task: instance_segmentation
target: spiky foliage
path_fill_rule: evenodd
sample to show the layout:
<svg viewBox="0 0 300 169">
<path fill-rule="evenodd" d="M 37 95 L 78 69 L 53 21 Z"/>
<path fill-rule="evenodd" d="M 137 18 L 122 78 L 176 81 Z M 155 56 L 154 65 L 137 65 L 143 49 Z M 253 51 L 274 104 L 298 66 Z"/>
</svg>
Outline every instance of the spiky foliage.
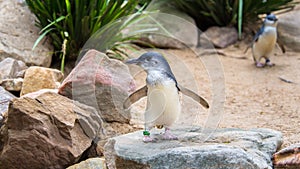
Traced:
<svg viewBox="0 0 300 169">
<path fill-rule="evenodd" d="M 263 14 L 283 9 L 293 8 L 296 3 L 291 0 L 242 0 L 243 5 L 242 6 L 242 13 L 238 13 L 239 4 L 239 0 L 175 0 L 174 3 L 175 7 L 185 12 L 194 18 L 198 24 L 199 28 L 203 30 L 211 26 L 237 26 L 237 19 L 240 14 L 243 22 L 252 22 L 257 20 L 259 14 Z"/>
<path fill-rule="evenodd" d="M 33 13 L 36 15 L 37 19 L 36 25 L 41 28 L 40 36 L 35 45 L 39 43 L 41 39 L 47 35 L 51 38 L 55 51 L 54 56 L 59 57 L 64 55 L 69 59 L 76 59 L 77 56 L 82 47 L 92 34 L 104 26 L 122 17 L 133 13 L 138 3 L 136 0 L 26 0 L 27 4 Z M 61 50 L 65 48 L 65 52 Z"/>
</svg>

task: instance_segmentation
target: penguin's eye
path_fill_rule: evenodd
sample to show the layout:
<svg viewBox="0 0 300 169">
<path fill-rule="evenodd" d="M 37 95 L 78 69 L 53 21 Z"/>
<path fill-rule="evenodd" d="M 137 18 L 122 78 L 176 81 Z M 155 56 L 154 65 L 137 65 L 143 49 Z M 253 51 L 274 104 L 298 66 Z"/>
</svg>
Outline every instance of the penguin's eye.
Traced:
<svg viewBox="0 0 300 169">
<path fill-rule="evenodd" d="M 149 58 L 144 59 L 148 62 L 152 59 L 150 58 Z"/>
</svg>

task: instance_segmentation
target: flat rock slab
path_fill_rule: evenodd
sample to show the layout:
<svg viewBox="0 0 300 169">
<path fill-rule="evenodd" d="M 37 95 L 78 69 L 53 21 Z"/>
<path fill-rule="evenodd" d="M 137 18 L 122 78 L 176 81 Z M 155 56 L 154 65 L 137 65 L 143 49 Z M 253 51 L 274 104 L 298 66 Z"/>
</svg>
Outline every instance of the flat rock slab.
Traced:
<svg viewBox="0 0 300 169">
<path fill-rule="evenodd" d="M 181 127 L 179 128 L 173 129 L 173 133 L 180 139 L 176 140 L 162 140 L 159 134 L 151 134 L 158 140 L 154 143 L 144 143 L 142 140 L 142 131 L 139 131 L 116 137 L 109 140 L 105 146 L 104 154 L 105 156 L 108 168 L 129 168 L 133 169 L 138 168 L 174 168 L 179 169 L 187 168 L 224 169 L 239 169 L 243 168 L 252 169 L 272 169 L 272 163 L 271 159 L 272 155 L 282 143 L 283 139 L 280 132 L 269 129 L 254 129 L 250 130 L 234 129 L 218 129 L 203 143 L 203 137 L 208 137 L 202 131 L 200 127 Z"/>
</svg>

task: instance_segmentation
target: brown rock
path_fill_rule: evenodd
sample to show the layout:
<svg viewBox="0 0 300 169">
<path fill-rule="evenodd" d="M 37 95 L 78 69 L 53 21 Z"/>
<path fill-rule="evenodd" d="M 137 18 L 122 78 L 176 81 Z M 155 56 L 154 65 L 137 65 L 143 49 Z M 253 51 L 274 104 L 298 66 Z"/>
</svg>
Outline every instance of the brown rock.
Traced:
<svg viewBox="0 0 300 169">
<path fill-rule="evenodd" d="M 130 118 L 129 112 L 123 109 L 123 102 L 127 97 L 130 93 L 134 91 L 136 86 L 127 66 L 120 61 L 112 59 L 110 59 L 104 54 L 95 50 L 90 50 L 85 54 L 81 60 L 64 81 L 59 89 L 59 94 L 66 96 L 82 103 L 94 107 L 101 113 L 101 117 L 108 122 L 115 122 L 128 123 Z"/>
<path fill-rule="evenodd" d="M 30 67 L 26 70 L 22 88 L 21 92 L 21 96 L 25 94 L 37 91 L 41 89 L 54 89 L 58 88 L 59 84 L 59 82 L 63 79 L 63 75 L 59 70 L 41 67 L 33 66 L 31 67 Z"/>
<path fill-rule="evenodd" d="M 204 47 L 211 47 L 211 42 L 215 47 L 220 48 L 224 48 L 234 43 L 238 40 L 238 35 L 237 30 L 233 27 L 219 27 L 216 26 L 208 28 L 205 32 L 203 32 L 200 36 L 200 45 Z M 210 46 L 207 46 L 208 45 Z"/>
<path fill-rule="evenodd" d="M 48 168 L 52 169 L 57 168 L 65 168 L 77 162 L 82 157 L 84 152 L 91 146 L 92 141 L 97 133 L 102 131 L 101 130 L 102 121 L 94 108 L 84 105 L 52 92 L 46 90 L 42 90 L 36 93 L 31 93 L 17 99 L 14 99 L 10 105 L 6 123 L 2 126 L 0 136 L 1 140 L 0 145 L 0 163 L 1 169 L 28 168 L 34 169 L 37 168 Z"/>
<path fill-rule="evenodd" d="M 290 145 L 290 146 L 283 149 L 273 155 L 273 160 L 274 168 L 277 169 L 299 169 L 300 167 L 300 143 L 298 143 L 296 144 Z"/>
</svg>

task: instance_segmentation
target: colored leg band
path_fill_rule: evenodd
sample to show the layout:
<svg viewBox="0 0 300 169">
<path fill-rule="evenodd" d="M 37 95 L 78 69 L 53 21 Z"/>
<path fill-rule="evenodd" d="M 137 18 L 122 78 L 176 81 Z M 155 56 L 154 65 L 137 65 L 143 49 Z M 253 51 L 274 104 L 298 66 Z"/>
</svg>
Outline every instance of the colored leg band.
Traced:
<svg viewBox="0 0 300 169">
<path fill-rule="evenodd" d="M 145 136 L 149 136 L 150 134 L 150 132 L 145 130 L 144 132 L 143 130 L 143 135 Z"/>
</svg>

